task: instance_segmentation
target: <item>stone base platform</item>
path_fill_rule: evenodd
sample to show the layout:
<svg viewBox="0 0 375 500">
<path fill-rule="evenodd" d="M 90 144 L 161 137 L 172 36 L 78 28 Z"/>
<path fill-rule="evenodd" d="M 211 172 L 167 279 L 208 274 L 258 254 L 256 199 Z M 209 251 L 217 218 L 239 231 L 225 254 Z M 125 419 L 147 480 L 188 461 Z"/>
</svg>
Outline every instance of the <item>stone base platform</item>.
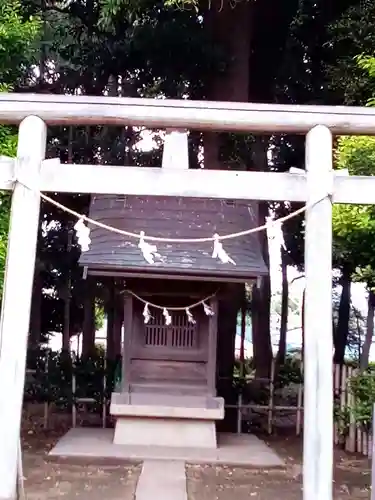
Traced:
<svg viewBox="0 0 375 500">
<path fill-rule="evenodd" d="M 116 419 L 114 438 L 114 445 L 139 446 L 158 446 L 184 448 L 194 447 L 205 448 L 217 448 L 216 428 L 216 420 L 224 419 L 224 399 L 201 396 L 182 396 L 166 394 L 128 393 L 112 393 L 110 412 Z"/>
<path fill-rule="evenodd" d="M 74 428 L 62 437 L 48 455 L 52 458 L 82 459 L 86 462 L 108 460 L 112 463 L 127 462 L 140 462 L 146 460 L 163 460 L 182 461 L 194 464 L 212 464 L 242 467 L 262 467 L 266 468 L 275 467 L 284 467 L 285 463 L 276 453 L 261 440 L 254 435 L 246 434 L 239 435 L 233 434 L 218 434 L 218 449 L 196 448 L 191 447 L 187 448 L 152 446 L 131 446 L 117 445 L 113 443 L 114 435 L 113 429 L 90 428 Z"/>
<path fill-rule="evenodd" d="M 178 420 L 158 418 L 118 417 L 116 421 L 114 437 L 114 444 L 118 445 L 141 446 L 192 447 L 210 448 L 217 449 L 217 444 L 215 422 L 194 420 Z"/>
</svg>

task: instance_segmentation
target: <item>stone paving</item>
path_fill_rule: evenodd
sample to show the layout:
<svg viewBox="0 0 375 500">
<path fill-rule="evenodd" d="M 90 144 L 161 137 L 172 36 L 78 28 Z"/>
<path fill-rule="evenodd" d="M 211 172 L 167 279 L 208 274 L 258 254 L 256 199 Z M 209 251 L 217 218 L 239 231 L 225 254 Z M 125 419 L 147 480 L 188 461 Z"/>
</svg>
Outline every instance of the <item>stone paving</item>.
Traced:
<svg viewBox="0 0 375 500">
<path fill-rule="evenodd" d="M 87 459 L 108 459 L 120 461 L 129 461 L 138 462 L 146 460 L 157 460 L 180 461 L 198 464 L 217 464 L 251 467 L 282 467 L 284 463 L 283 459 L 278 456 L 276 452 L 263 441 L 254 435 L 250 434 L 220 434 L 218 440 L 219 445 L 217 449 L 189 448 L 146 446 L 122 446 L 113 444 L 113 429 L 75 428 L 68 431 L 57 443 L 50 453 L 50 457 L 82 458 Z"/>
</svg>

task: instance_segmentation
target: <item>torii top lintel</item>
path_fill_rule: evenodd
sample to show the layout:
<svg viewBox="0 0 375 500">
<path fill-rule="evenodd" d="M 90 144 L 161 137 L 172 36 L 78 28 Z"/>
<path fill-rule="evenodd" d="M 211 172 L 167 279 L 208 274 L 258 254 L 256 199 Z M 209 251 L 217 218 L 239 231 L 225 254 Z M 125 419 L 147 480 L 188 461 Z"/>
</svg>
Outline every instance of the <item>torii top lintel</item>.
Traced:
<svg viewBox="0 0 375 500">
<path fill-rule="evenodd" d="M 105 96 L 76 96 L 21 93 L 0 93 L 0 123 L 18 124 L 29 115 L 37 115 L 48 124 L 85 125 L 123 125 L 144 126 L 152 128 L 180 128 L 202 130 L 233 131 L 259 133 L 299 133 L 304 134 L 317 125 L 327 126 L 335 134 L 375 135 L 375 108 L 338 106 L 292 105 L 175 100 L 127 98 L 117 98 Z"/>
</svg>

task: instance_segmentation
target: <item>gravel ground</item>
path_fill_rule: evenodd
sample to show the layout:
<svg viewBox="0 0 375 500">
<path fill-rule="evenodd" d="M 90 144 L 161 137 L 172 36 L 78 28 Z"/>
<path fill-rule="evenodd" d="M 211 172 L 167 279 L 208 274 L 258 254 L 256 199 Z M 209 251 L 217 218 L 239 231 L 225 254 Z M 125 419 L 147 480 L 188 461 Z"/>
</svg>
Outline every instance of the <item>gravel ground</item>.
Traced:
<svg viewBox="0 0 375 500">
<path fill-rule="evenodd" d="M 105 466 L 52 463 L 44 460 L 42 456 L 28 453 L 24 457 L 25 479 L 25 490 L 28 500 L 55 500 L 60 499 L 71 500 L 79 498 L 79 500 L 133 500 L 135 496 L 135 491 L 141 468 L 140 466 Z"/>
<path fill-rule="evenodd" d="M 35 407 L 24 412 L 23 423 L 23 449 L 26 493 L 28 500 L 55 500 L 59 499 L 72 500 L 78 498 L 82 500 L 133 500 L 137 483 L 141 469 L 141 465 L 91 465 L 67 463 L 63 461 L 51 462 L 47 459 L 47 454 L 59 437 L 65 433 L 71 424 L 69 415 L 52 415 L 50 422 L 50 430 L 43 431 L 41 412 Z M 301 472 L 302 448 L 301 439 L 280 436 L 269 439 L 269 445 L 286 460 L 287 466 L 281 470 L 260 470 L 236 468 L 187 465 L 187 479 L 188 500 L 246 500 L 253 498 L 260 500 L 302 500 L 302 483 Z M 371 481 L 369 460 L 336 450 L 334 484 L 335 500 L 357 500 L 370 498 L 369 487 Z"/>
<path fill-rule="evenodd" d="M 287 467 L 282 470 L 257 470 L 225 467 L 197 466 L 191 465 L 187 467 L 187 479 L 188 500 L 247 500 L 251 498 L 259 500 L 302 500 L 301 455 L 301 440 L 294 439 L 276 438 L 269 443 L 278 453 L 286 459 Z M 335 500 L 357 500 L 370 498 L 369 486 L 371 481 L 370 476 L 370 466 L 369 461 L 360 457 L 349 456 L 338 451 L 335 456 L 334 493 Z"/>
</svg>

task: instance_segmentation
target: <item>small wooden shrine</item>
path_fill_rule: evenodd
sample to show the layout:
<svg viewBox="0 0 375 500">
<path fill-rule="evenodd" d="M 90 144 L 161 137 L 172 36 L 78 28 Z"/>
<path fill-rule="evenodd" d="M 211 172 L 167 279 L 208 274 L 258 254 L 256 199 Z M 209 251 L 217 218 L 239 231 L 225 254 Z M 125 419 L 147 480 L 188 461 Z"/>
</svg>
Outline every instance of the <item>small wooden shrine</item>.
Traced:
<svg viewBox="0 0 375 500">
<path fill-rule="evenodd" d="M 269 272 L 262 258 L 257 232 L 226 240 L 225 247 L 213 236 L 239 233 L 257 226 L 257 204 L 238 200 L 205 199 L 184 197 L 92 195 L 89 218 L 127 233 L 120 233 L 96 226 L 91 228 L 91 239 L 80 259 L 88 274 L 124 278 L 124 333 L 121 386 L 116 388 L 111 399 L 111 413 L 116 419 L 114 444 L 215 448 L 217 444 L 215 422 L 224 418 L 224 400 L 216 394 L 216 369 L 220 296 L 228 293 L 228 284 L 248 281 Z M 188 169 L 187 133 L 169 131 L 164 144 L 162 169 L 172 168 L 178 183 L 180 169 Z M 147 235 L 163 239 L 154 245 L 145 240 Z M 195 241 L 207 238 L 212 241 Z"/>
<path fill-rule="evenodd" d="M 219 298 L 225 294 L 230 283 L 248 281 L 269 272 L 262 259 L 257 233 L 223 242 L 229 262 L 223 263 L 219 258 L 213 258 L 213 243 L 158 243 L 152 258 L 154 262 L 147 262 L 148 255 L 143 252 L 143 242 L 94 226 L 91 231 L 91 242 L 89 250 L 82 254 L 80 261 L 89 274 L 124 278 L 124 334 L 122 380 L 121 388 L 112 395 L 111 412 L 116 418 L 115 444 L 217 447 L 215 421 L 224 418 L 224 401 L 216 396 L 216 364 L 218 309 Z M 89 216 L 93 219 L 119 229 L 164 238 L 204 238 L 215 233 L 222 234 L 236 233 L 257 226 L 256 205 L 247 202 L 181 198 L 97 195 L 92 197 Z"/>
</svg>

